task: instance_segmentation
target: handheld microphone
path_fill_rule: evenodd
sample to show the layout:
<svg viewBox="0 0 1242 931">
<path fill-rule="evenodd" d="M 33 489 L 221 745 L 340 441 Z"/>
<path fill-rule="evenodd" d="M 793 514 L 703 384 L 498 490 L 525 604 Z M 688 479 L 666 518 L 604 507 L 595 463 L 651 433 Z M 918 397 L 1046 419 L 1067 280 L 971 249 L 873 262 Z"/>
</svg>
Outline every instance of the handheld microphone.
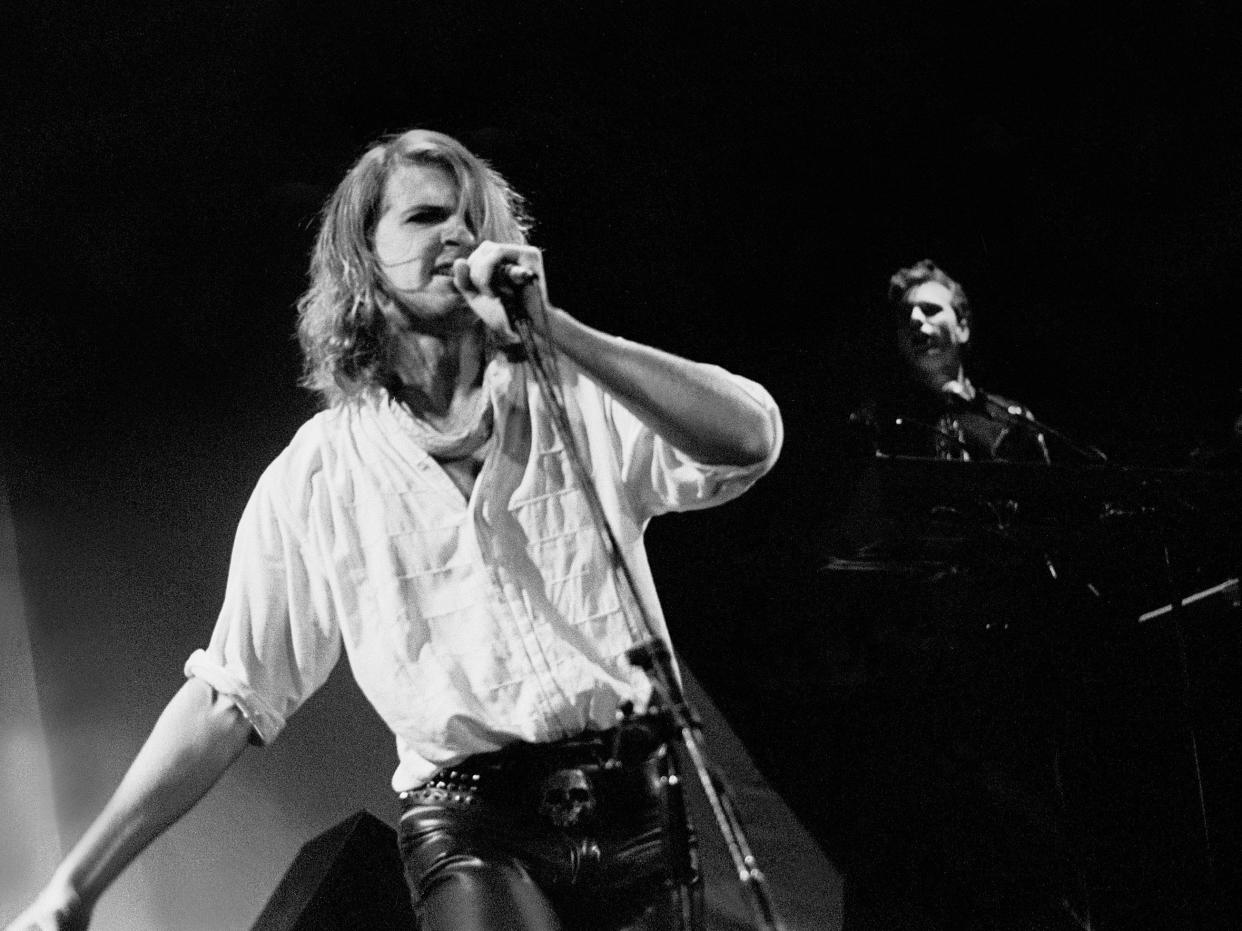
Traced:
<svg viewBox="0 0 1242 931">
<path fill-rule="evenodd" d="M 539 276 L 536 272 L 527 267 L 512 261 L 504 261 L 497 265 L 494 272 L 492 282 L 493 288 L 498 291 L 520 289 L 537 281 Z"/>
</svg>

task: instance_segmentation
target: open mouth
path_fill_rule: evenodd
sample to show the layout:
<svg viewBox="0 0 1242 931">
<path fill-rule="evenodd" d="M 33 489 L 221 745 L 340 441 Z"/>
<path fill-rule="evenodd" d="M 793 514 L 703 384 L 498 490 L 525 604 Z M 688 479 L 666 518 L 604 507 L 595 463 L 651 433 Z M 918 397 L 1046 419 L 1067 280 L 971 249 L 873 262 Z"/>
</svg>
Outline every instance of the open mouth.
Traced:
<svg viewBox="0 0 1242 931">
<path fill-rule="evenodd" d="M 433 274 L 437 275 L 441 275 L 452 278 L 454 274 L 453 269 L 455 262 L 460 258 L 465 258 L 465 256 L 455 255 L 451 255 L 442 259 L 436 263 L 433 270 Z"/>
<path fill-rule="evenodd" d="M 933 351 L 939 349 L 939 343 L 930 335 L 919 332 L 915 332 L 908 335 L 909 344 L 912 349 L 919 352 L 924 352 Z"/>
</svg>

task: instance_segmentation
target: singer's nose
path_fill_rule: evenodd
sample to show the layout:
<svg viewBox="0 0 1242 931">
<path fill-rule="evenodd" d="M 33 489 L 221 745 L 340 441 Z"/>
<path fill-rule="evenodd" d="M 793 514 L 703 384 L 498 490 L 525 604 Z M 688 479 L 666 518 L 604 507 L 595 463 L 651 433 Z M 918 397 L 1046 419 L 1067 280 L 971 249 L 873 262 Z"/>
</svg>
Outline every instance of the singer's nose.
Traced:
<svg viewBox="0 0 1242 931">
<path fill-rule="evenodd" d="M 475 246 L 475 237 L 463 214 L 457 213 L 446 221 L 441 233 L 442 243 L 463 246 Z"/>
</svg>

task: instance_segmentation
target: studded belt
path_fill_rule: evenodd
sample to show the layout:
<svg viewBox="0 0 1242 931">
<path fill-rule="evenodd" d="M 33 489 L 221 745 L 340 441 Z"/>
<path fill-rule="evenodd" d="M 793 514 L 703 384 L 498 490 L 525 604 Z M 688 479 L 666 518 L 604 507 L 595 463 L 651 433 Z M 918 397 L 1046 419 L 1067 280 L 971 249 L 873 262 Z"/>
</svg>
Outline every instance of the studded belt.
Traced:
<svg viewBox="0 0 1242 931">
<path fill-rule="evenodd" d="M 595 804 L 597 789 L 609 784 L 626 783 L 641 794 L 648 794 L 633 782 L 644 782 L 653 768 L 645 765 L 656 758 L 664 744 L 656 732 L 641 721 L 624 724 L 606 731 L 590 732 L 544 744 L 519 742 L 496 751 L 471 756 L 454 765 L 437 770 L 425 784 L 399 794 L 403 810 L 426 805 L 467 808 L 482 800 L 536 809 L 560 826 L 572 826 L 574 820 L 564 812 L 589 812 Z"/>
</svg>

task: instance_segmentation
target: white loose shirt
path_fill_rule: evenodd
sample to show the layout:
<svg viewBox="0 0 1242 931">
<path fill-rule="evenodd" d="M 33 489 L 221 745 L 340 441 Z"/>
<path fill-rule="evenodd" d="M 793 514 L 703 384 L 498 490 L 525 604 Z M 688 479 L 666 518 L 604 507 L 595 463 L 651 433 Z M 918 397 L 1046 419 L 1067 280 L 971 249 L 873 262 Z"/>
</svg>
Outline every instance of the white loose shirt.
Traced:
<svg viewBox="0 0 1242 931">
<path fill-rule="evenodd" d="M 613 725 L 619 704 L 631 700 L 640 711 L 650 698 L 650 685 L 624 654 L 642 638 L 631 597 L 613 576 L 585 499 L 541 393 L 526 369 L 496 356 L 483 378 L 495 415 L 495 437 L 468 500 L 418 443 L 408 411 L 381 391 L 321 412 L 306 423 L 261 477 L 244 511 L 236 535 L 223 606 L 207 649 L 193 652 L 184 669 L 234 701 L 264 743 L 275 740 L 291 714 L 325 681 L 344 647 L 357 683 L 395 735 L 399 763 L 391 782 L 397 792 L 421 784 L 437 769 L 517 740 L 544 742 Z M 563 363 L 563 393 L 576 441 L 657 634 L 667 636 L 641 537 L 647 521 L 657 513 L 714 506 L 742 493 L 774 464 L 782 437 L 780 415 L 768 392 L 753 382 L 722 372 L 766 408 L 778 439 L 767 461 L 746 468 L 699 464 L 661 439 L 578 369 Z"/>
</svg>

